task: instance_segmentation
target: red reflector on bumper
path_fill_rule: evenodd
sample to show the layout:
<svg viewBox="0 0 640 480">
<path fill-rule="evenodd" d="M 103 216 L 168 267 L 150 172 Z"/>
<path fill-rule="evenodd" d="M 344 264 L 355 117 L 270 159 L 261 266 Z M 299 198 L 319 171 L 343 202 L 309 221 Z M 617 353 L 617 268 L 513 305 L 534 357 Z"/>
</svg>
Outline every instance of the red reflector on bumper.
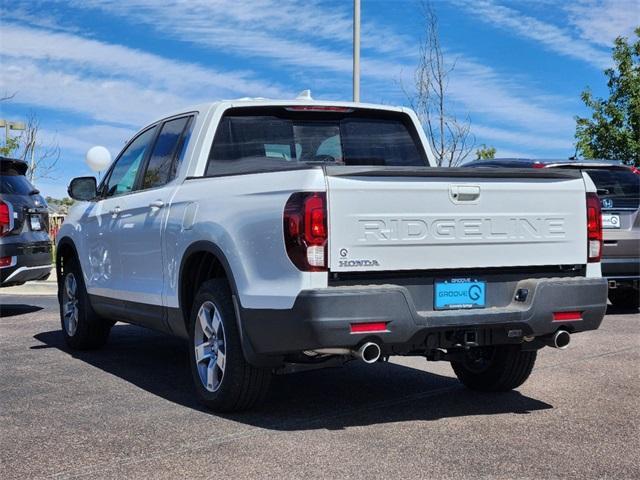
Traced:
<svg viewBox="0 0 640 480">
<path fill-rule="evenodd" d="M 581 317 L 582 312 L 576 311 L 578 312 L 554 312 L 553 315 L 553 321 L 567 321 L 582 320 L 582 315 Z"/>
<path fill-rule="evenodd" d="M 386 322 L 373 322 L 369 323 L 365 323 L 351 324 L 350 327 L 351 333 L 366 333 L 379 332 L 383 332 L 387 331 Z"/>
<path fill-rule="evenodd" d="M 6 257 L 0 257 L 0 267 L 6 267 L 11 266 L 12 262 L 12 257 L 10 256 Z"/>
</svg>

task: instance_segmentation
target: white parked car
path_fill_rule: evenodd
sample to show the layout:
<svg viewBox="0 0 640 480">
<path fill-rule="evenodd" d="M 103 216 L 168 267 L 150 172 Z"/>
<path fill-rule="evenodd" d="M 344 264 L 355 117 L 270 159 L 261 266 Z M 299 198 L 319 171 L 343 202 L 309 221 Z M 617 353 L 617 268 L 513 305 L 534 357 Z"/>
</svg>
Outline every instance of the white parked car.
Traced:
<svg viewBox="0 0 640 480">
<path fill-rule="evenodd" d="M 261 99 L 218 102 L 184 110 L 145 127 L 125 146 L 97 186 L 93 176 L 73 179 L 68 193 L 80 202 L 71 210 L 57 237 L 58 275 L 62 326 L 67 343 L 75 349 L 103 346 L 114 321 L 130 322 L 188 339 L 191 369 L 199 399 L 210 407 L 224 412 L 251 407 L 264 396 L 272 373 L 300 363 L 320 364 L 356 357 L 369 363 L 394 355 L 416 355 L 450 362 L 459 379 L 472 390 L 499 391 L 516 388 L 529 377 L 538 350 L 544 346 L 566 347 L 572 334 L 598 328 L 606 309 L 607 284 L 600 274 L 601 231 L 600 208 L 593 183 L 579 172 L 558 170 L 446 169 L 433 167 L 432 154 L 415 114 L 408 109 L 366 104 L 323 102 L 306 99 L 271 101 Z"/>
</svg>

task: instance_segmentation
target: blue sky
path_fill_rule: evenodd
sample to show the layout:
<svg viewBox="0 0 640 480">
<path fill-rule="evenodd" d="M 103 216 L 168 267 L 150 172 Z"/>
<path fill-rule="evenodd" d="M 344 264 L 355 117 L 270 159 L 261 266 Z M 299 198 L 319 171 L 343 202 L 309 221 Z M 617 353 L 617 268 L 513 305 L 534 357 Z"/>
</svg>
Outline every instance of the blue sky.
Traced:
<svg viewBox="0 0 640 480">
<path fill-rule="evenodd" d="M 106 145 L 114 156 L 135 131 L 164 113 L 203 101 L 253 96 L 292 98 L 302 89 L 311 88 L 314 98 L 342 100 L 351 99 L 351 0 L 332 1 L 256 0 L 171 0 L 162 2 L 148 0 L 2 1 L 0 33 L 0 93 L 17 93 L 11 101 L 1 103 L 1 117 L 20 121 L 32 110 L 40 118 L 44 142 L 58 142 L 63 152 L 55 180 L 41 180 L 38 185 L 45 195 L 64 196 L 70 177 L 90 173 L 84 162 L 84 154 L 91 145 Z M 609 66 L 612 41 L 618 35 L 630 35 L 640 19 L 637 0 L 510 1 L 502 0 L 444 0 L 432 2 L 440 18 L 441 39 L 447 58 L 456 63 L 449 82 L 449 99 L 458 117 L 469 116 L 476 142 L 496 146 L 499 156 L 566 157 L 573 154 L 574 114 L 586 114 L 578 95 L 588 84 L 598 96 L 607 94 L 602 70 Z M 362 0 L 362 101 L 392 104 L 407 104 L 401 84 L 409 85 L 417 63 L 423 25 L 419 0 Z"/>
</svg>

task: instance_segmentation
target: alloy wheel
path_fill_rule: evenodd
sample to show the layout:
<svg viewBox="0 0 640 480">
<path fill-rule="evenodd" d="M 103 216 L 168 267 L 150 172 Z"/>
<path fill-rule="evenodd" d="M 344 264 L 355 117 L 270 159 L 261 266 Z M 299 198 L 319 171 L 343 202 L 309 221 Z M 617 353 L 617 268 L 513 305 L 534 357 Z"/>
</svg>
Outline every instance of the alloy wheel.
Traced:
<svg viewBox="0 0 640 480">
<path fill-rule="evenodd" d="M 78 324 L 78 304 L 77 291 L 78 287 L 77 282 L 73 273 L 68 273 L 65 277 L 62 296 L 64 327 L 66 332 L 69 336 L 73 336 L 76 332 Z"/>
<path fill-rule="evenodd" d="M 210 392 L 214 392 L 218 390 L 222 382 L 225 370 L 226 354 L 226 345 L 224 328 L 220 314 L 214 303 L 210 301 L 206 301 L 201 305 L 197 315 L 194 336 L 194 346 L 196 366 L 203 386 Z"/>
</svg>

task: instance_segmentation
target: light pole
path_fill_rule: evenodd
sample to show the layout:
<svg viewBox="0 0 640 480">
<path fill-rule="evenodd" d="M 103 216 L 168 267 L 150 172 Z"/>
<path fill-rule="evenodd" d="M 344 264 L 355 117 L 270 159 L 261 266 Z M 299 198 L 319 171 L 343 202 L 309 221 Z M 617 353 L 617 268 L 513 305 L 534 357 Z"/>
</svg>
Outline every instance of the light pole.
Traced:
<svg viewBox="0 0 640 480">
<path fill-rule="evenodd" d="M 5 146 L 7 145 L 10 137 L 9 132 L 10 130 L 23 131 L 27 128 L 23 122 L 17 122 L 1 119 L 0 120 L 0 128 L 5 128 Z"/>
<path fill-rule="evenodd" d="M 354 0 L 353 37 L 353 102 L 360 102 L 360 15 L 360 0 Z"/>
</svg>

